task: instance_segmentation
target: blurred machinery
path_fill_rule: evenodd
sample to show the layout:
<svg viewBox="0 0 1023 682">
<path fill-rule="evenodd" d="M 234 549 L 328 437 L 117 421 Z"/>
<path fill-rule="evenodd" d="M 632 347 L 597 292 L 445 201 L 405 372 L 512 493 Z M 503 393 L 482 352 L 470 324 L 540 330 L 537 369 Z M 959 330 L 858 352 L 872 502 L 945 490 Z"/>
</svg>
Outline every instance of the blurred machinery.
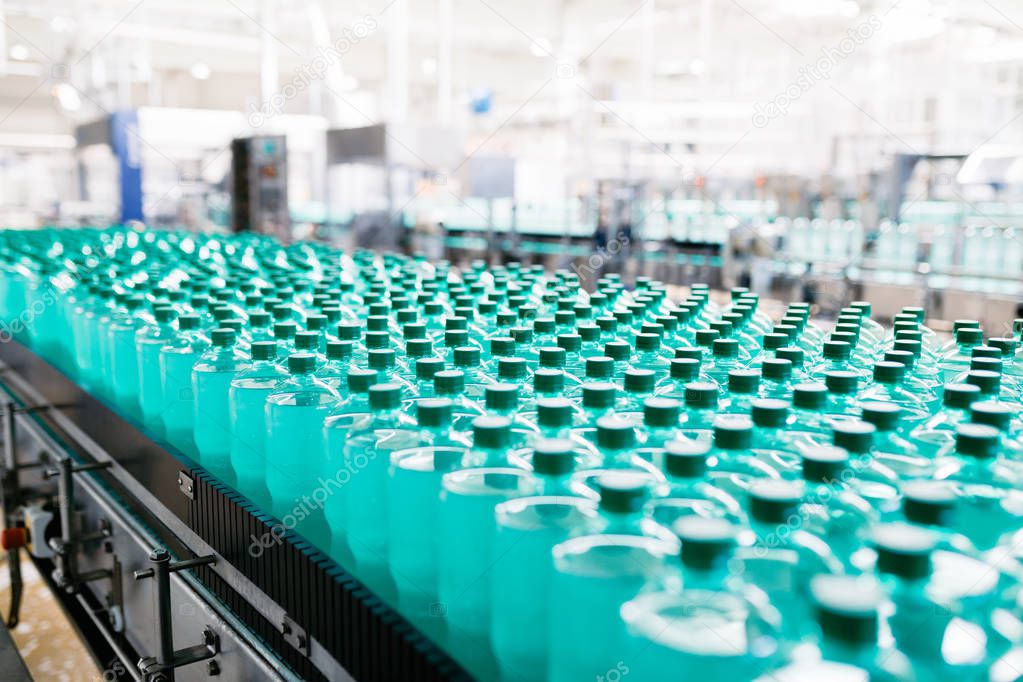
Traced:
<svg viewBox="0 0 1023 682">
<path fill-rule="evenodd" d="M 272 235 L 285 242 L 289 242 L 291 237 L 288 196 L 287 149 L 286 138 L 282 135 L 265 135 L 233 139 L 231 143 L 231 227 L 234 232 L 251 231 Z"/>
</svg>

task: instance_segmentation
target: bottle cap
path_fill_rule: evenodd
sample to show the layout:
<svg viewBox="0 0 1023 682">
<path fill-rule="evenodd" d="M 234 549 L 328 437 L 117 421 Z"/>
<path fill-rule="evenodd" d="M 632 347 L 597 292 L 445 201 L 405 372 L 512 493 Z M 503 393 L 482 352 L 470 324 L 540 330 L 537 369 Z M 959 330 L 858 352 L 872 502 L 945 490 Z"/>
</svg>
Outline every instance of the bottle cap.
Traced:
<svg viewBox="0 0 1023 682">
<path fill-rule="evenodd" d="M 788 347 L 784 348 L 780 348 L 774 353 L 777 358 L 789 360 L 792 364 L 794 368 L 801 368 L 803 365 L 805 354 L 802 349 L 794 347 Z"/>
<path fill-rule="evenodd" d="M 846 360 L 850 357 L 851 351 L 851 345 L 845 341 L 833 340 L 823 341 L 822 347 L 823 357 L 829 360 L 836 360 L 841 361 Z"/>
<path fill-rule="evenodd" d="M 654 390 L 655 382 L 655 374 L 652 370 L 637 368 L 628 368 L 624 375 L 624 387 L 627 392 L 632 393 L 649 393 Z"/>
<path fill-rule="evenodd" d="M 836 394 L 851 394 L 856 392 L 858 385 L 859 376 L 854 372 L 842 370 L 834 370 L 825 372 L 825 384 L 829 392 Z"/>
<path fill-rule="evenodd" d="M 309 331 L 303 331 L 295 333 L 295 349 L 301 351 L 313 351 L 318 350 L 320 338 L 320 333 Z"/>
<path fill-rule="evenodd" d="M 751 518 L 762 523 L 775 524 L 782 524 L 787 523 L 794 518 L 798 519 L 798 506 L 803 496 L 803 488 L 798 482 L 775 479 L 757 479 L 752 484 L 749 490 L 749 513 Z"/>
<path fill-rule="evenodd" d="M 517 407 L 519 400 L 519 388 L 516 384 L 498 383 L 488 384 L 485 390 L 485 405 L 488 410 L 509 410 Z"/>
<path fill-rule="evenodd" d="M 991 458 L 997 455 L 999 443 L 999 431 L 994 427 L 985 424 L 963 423 L 956 426 L 955 443 L 956 454 L 978 458 Z"/>
<path fill-rule="evenodd" d="M 473 438 L 474 446 L 478 448 L 495 449 L 507 448 L 511 444 L 512 426 L 511 420 L 503 416 L 491 415 L 484 415 L 475 418 L 472 423 L 473 429 Z"/>
<path fill-rule="evenodd" d="M 442 359 L 435 357 L 421 357 L 416 360 L 415 365 L 416 379 L 423 381 L 428 381 L 433 382 L 435 375 L 439 372 L 443 370 L 445 365 Z"/>
<path fill-rule="evenodd" d="M 776 350 L 785 346 L 789 341 L 789 336 L 786 334 L 775 332 L 764 334 L 763 341 L 763 348 L 766 350 Z"/>
<path fill-rule="evenodd" d="M 599 507 L 602 511 L 615 514 L 633 514 L 641 512 L 650 495 L 648 476 L 640 472 L 624 471 L 616 471 L 602 474 L 597 477 L 595 485 L 600 496 Z"/>
<path fill-rule="evenodd" d="M 362 335 L 362 330 L 360 324 L 349 322 L 342 322 L 337 325 L 337 335 L 340 340 L 358 341 Z"/>
<path fill-rule="evenodd" d="M 739 351 L 739 342 L 734 339 L 727 338 L 723 339 L 717 339 L 713 341 L 713 355 L 717 358 L 734 358 L 738 357 Z"/>
<path fill-rule="evenodd" d="M 759 388 L 761 375 L 759 371 L 752 369 L 733 369 L 728 372 L 728 388 L 731 393 L 748 394 L 752 394 L 757 392 Z"/>
<path fill-rule="evenodd" d="M 902 489 L 903 500 L 902 509 L 908 521 L 924 525 L 950 526 L 955 510 L 957 496 L 955 491 L 950 484 L 942 481 L 922 480 L 907 482 Z"/>
<path fill-rule="evenodd" d="M 966 382 L 976 386 L 980 389 L 981 393 L 987 395 L 995 395 L 1000 391 L 1001 375 L 996 372 L 985 370 L 970 370 L 966 375 Z"/>
<path fill-rule="evenodd" d="M 746 450 L 750 448 L 752 443 L 753 424 L 747 417 L 733 416 L 719 416 L 713 421 L 714 445 L 717 449 L 732 450 Z"/>
<path fill-rule="evenodd" d="M 943 404 L 947 407 L 961 409 L 967 409 L 975 400 L 979 399 L 981 391 L 979 387 L 968 383 L 950 383 L 944 385 L 943 394 Z"/>
<path fill-rule="evenodd" d="M 582 398 L 582 404 L 584 408 L 595 409 L 601 409 L 613 407 L 617 391 L 617 387 L 614 383 L 606 382 L 588 382 L 583 384 L 581 388 Z"/>
<path fill-rule="evenodd" d="M 877 555 L 876 568 L 878 572 L 892 575 L 908 580 L 917 580 L 925 578 L 931 573 L 931 554 L 937 545 L 934 534 L 930 531 L 907 524 L 895 523 L 880 524 L 874 531 L 873 542 Z"/>
<path fill-rule="evenodd" d="M 672 379 L 688 382 L 694 380 L 698 376 L 700 368 L 700 361 L 692 359 L 676 357 L 670 361 L 670 375 Z"/>
<path fill-rule="evenodd" d="M 371 409 L 378 411 L 381 410 L 391 410 L 396 409 L 401 406 L 401 385 L 392 383 L 373 384 L 369 389 L 369 401 Z"/>
<path fill-rule="evenodd" d="M 1017 410 L 1005 403 L 994 401 L 983 401 L 970 404 L 970 422 L 991 426 L 1003 432 L 1008 431 L 1013 418 L 1017 415 Z"/>
<path fill-rule="evenodd" d="M 810 588 L 816 607 L 818 623 L 825 637 L 855 644 L 867 644 L 878 640 L 878 611 L 881 601 L 881 594 L 875 579 L 868 576 L 817 575 L 811 581 Z"/>
<path fill-rule="evenodd" d="M 898 426 L 903 411 L 901 407 L 895 403 L 878 401 L 868 401 L 861 404 L 862 419 L 867 422 L 875 426 L 877 430 L 883 432 L 894 431 Z"/>
<path fill-rule="evenodd" d="M 671 527 L 681 542 L 681 561 L 684 566 L 699 570 L 713 570 L 723 567 L 730 558 L 736 542 L 736 530 L 730 523 L 722 519 L 687 516 L 675 522 Z"/>
<path fill-rule="evenodd" d="M 395 366 L 396 360 L 396 355 L 393 349 L 370 349 L 367 354 L 367 366 L 371 369 L 378 370 L 386 370 Z"/>
<path fill-rule="evenodd" d="M 979 344 L 983 342 L 983 333 L 982 329 L 974 327 L 965 327 L 958 329 L 955 333 L 955 337 L 957 344 L 970 346 Z"/>
<path fill-rule="evenodd" d="M 199 315 L 189 314 L 178 316 L 178 322 L 179 330 L 184 331 L 192 331 L 199 328 L 200 320 Z"/>
<path fill-rule="evenodd" d="M 519 380 L 525 378 L 527 374 L 527 363 L 525 359 L 518 357 L 503 357 L 498 360 L 498 378 L 502 380 Z"/>
<path fill-rule="evenodd" d="M 306 374 L 311 372 L 315 369 L 316 361 L 316 356 L 309 353 L 296 353 L 288 356 L 288 368 L 290 373 L 295 374 Z"/>
<path fill-rule="evenodd" d="M 906 367 L 902 363 L 891 361 L 879 361 L 874 364 L 873 377 L 876 382 L 888 384 L 893 384 L 897 383 L 901 380 Z"/>
<path fill-rule="evenodd" d="M 492 356 L 514 356 L 516 349 L 516 344 L 514 339 L 510 337 L 495 337 L 490 339 L 490 350 Z"/>
<path fill-rule="evenodd" d="M 687 407 L 698 408 L 711 408 L 717 406 L 718 396 L 718 389 L 717 385 L 709 382 L 692 382 L 685 385 L 685 403 Z"/>
<path fill-rule="evenodd" d="M 604 450 L 624 450 L 634 446 L 636 439 L 635 429 L 629 421 L 615 415 L 607 415 L 597 420 L 596 442 L 598 447 Z"/>
<path fill-rule="evenodd" d="M 564 388 L 565 376 L 563 370 L 552 368 L 545 368 L 541 367 L 536 370 L 533 375 L 533 384 L 535 393 L 544 393 L 548 394 L 561 392 Z"/>
<path fill-rule="evenodd" d="M 585 366 L 586 379 L 608 379 L 613 376 L 614 368 L 614 362 L 612 358 L 605 356 L 586 357 Z"/>
<path fill-rule="evenodd" d="M 832 427 L 832 440 L 835 445 L 844 449 L 855 455 L 860 455 L 868 453 L 872 445 L 873 437 L 877 429 L 873 424 L 857 419 L 848 419 L 835 422 Z"/>
<path fill-rule="evenodd" d="M 605 343 L 604 350 L 604 355 L 610 357 L 616 361 L 621 361 L 628 360 L 632 353 L 631 347 L 626 341 L 618 340 Z"/>
<path fill-rule="evenodd" d="M 544 347 L 539 349 L 539 363 L 540 367 L 563 369 L 567 361 L 567 355 L 565 349 L 558 347 Z"/>
<path fill-rule="evenodd" d="M 694 360 L 699 363 L 702 362 L 703 356 L 703 349 L 698 347 L 676 347 L 674 354 L 675 359 L 687 359 Z"/>
<path fill-rule="evenodd" d="M 256 341 L 251 344 L 250 349 L 251 355 L 253 360 L 259 360 L 264 361 L 276 359 L 277 353 L 277 343 L 273 341 Z"/>
<path fill-rule="evenodd" d="M 759 427 L 776 428 L 784 426 L 788 417 L 789 405 L 786 401 L 777 399 L 757 399 L 752 401 L 751 406 L 751 417 L 754 425 Z"/>
<path fill-rule="evenodd" d="M 218 347 L 226 347 L 234 345 L 236 341 L 236 334 L 234 330 L 229 328 L 219 328 L 213 330 L 211 333 L 211 341 L 213 346 Z"/>
<path fill-rule="evenodd" d="M 377 373 L 372 370 L 360 368 L 351 368 L 347 374 L 347 385 L 350 393 L 367 393 L 377 378 Z"/>
<path fill-rule="evenodd" d="M 455 348 L 453 353 L 454 359 L 454 363 L 456 367 L 478 367 L 481 361 L 481 353 L 479 348 L 475 346 L 461 346 Z"/>
<path fill-rule="evenodd" d="M 675 399 L 655 397 L 649 397 L 644 400 L 644 425 L 653 428 L 670 428 L 678 426 L 681 412 L 681 403 Z"/>
<path fill-rule="evenodd" d="M 657 351 L 660 347 L 661 343 L 661 339 L 659 335 L 651 333 L 640 333 L 636 335 L 636 345 L 638 351 L 649 352 Z"/>
<path fill-rule="evenodd" d="M 849 453 L 841 447 L 822 445 L 802 449 L 802 473 L 804 480 L 817 483 L 833 483 L 839 480 L 843 473 L 849 466 Z"/>
<path fill-rule="evenodd" d="M 568 398 L 554 398 L 548 397 L 539 399 L 536 404 L 538 424 L 543 427 L 552 428 L 562 428 L 571 426 L 573 413 L 573 404 Z"/>
<path fill-rule="evenodd" d="M 679 438 L 666 443 L 664 447 L 664 464 L 665 470 L 670 476 L 678 478 L 702 478 L 707 470 L 707 458 L 711 446 L 708 441 Z"/>
<path fill-rule="evenodd" d="M 405 349 L 406 355 L 411 358 L 420 358 L 432 355 L 433 351 L 433 345 L 430 340 L 423 338 L 415 338 L 406 340 Z M 350 344 L 353 342 L 342 342 Z M 328 356 L 329 352 L 329 342 L 328 344 Z"/>
<path fill-rule="evenodd" d="M 534 472 L 541 475 L 552 476 L 564 476 L 570 474 L 575 468 L 575 445 L 570 439 L 540 439 L 535 443 L 532 461 Z"/>
<path fill-rule="evenodd" d="M 788 381 L 791 377 L 793 365 L 790 360 L 778 358 L 765 358 L 761 364 L 762 377 L 775 381 L 781 382 Z"/>
<path fill-rule="evenodd" d="M 465 388 L 465 374 L 460 370 L 439 370 L 434 375 L 434 389 L 436 394 L 441 395 L 453 395 L 462 393 Z"/>
</svg>

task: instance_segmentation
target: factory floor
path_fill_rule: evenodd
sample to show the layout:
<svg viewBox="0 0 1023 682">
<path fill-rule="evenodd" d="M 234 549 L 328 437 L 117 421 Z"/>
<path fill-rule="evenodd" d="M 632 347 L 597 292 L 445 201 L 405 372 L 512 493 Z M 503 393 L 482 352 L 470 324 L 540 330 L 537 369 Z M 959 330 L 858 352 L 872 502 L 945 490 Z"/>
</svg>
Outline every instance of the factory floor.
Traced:
<svg viewBox="0 0 1023 682">
<path fill-rule="evenodd" d="M 10 633 L 34 680 L 52 682 L 94 682 L 112 678 L 109 674 L 105 676 L 93 660 L 32 562 L 22 558 L 21 569 L 24 586 L 19 625 Z M 6 619 L 10 602 L 10 575 L 6 565 L 6 553 L 0 553 L 0 611 Z"/>
</svg>

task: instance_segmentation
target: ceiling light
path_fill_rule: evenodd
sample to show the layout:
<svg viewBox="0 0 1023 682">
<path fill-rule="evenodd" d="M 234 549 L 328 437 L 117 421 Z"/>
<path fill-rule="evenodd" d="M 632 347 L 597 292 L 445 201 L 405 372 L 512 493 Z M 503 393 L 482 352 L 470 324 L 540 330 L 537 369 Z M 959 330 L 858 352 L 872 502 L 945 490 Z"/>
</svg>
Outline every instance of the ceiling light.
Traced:
<svg viewBox="0 0 1023 682">
<path fill-rule="evenodd" d="M 23 61 L 29 58 L 29 50 L 25 45 L 19 44 L 15 44 L 11 46 L 9 53 L 10 58 L 17 61 Z"/>
<path fill-rule="evenodd" d="M 192 77 L 198 80 L 208 80 L 211 75 L 211 69 L 205 62 L 196 62 L 191 66 L 190 71 Z"/>
<path fill-rule="evenodd" d="M 420 65 L 422 73 L 425 75 L 432 75 L 436 73 L 438 64 L 436 58 L 428 57 L 422 60 Z"/>
<path fill-rule="evenodd" d="M 56 98 L 60 107 L 70 112 L 78 111 L 81 107 L 81 99 L 76 89 L 68 83 L 59 83 L 52 88 L 52 93 Z"/>
</svg>

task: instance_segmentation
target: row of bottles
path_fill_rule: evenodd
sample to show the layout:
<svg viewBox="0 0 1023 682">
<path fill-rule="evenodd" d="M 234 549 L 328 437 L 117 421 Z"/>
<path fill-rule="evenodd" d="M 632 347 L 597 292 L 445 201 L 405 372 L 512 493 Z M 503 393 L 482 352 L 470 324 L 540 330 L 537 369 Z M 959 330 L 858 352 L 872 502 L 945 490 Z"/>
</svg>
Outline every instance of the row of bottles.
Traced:
<svg viewBox="0 0 1023 682">
<path fill-rule="evenodd" d="M 279 244 L 259 235 L 216 237 L 118 229 L 0 233 L 0 317 L 8 330 L 104 400 L 273 514 L 280 532 L 298 532 L 329 554 L 482 679 L 539 680 L 691 678 L 817 680 L 847 675 L 898 680 L 1005 678 L 1023 653 L 1023 453 L 1021 320 L 1008 335 L 986 336 L 976 320 L 958 320 L 947 342 L 927 326 L 923 309 L 906 308 L 886 327 L 872 319 L 869 302 L 853 302 L 830 324 L 812 318 L 809 306 L 793 302 L 778 320 L 763 314 L 757 296 L 741 288 L 720 299 L 698 284 L 679 302 L 659 283 L 640 276 L 631 287 L 612 274 L 585 293 L 576 274 L 519 265 L 465 268 L 392 254 L 342 253 L 318 243 Z"/>
</svg>

